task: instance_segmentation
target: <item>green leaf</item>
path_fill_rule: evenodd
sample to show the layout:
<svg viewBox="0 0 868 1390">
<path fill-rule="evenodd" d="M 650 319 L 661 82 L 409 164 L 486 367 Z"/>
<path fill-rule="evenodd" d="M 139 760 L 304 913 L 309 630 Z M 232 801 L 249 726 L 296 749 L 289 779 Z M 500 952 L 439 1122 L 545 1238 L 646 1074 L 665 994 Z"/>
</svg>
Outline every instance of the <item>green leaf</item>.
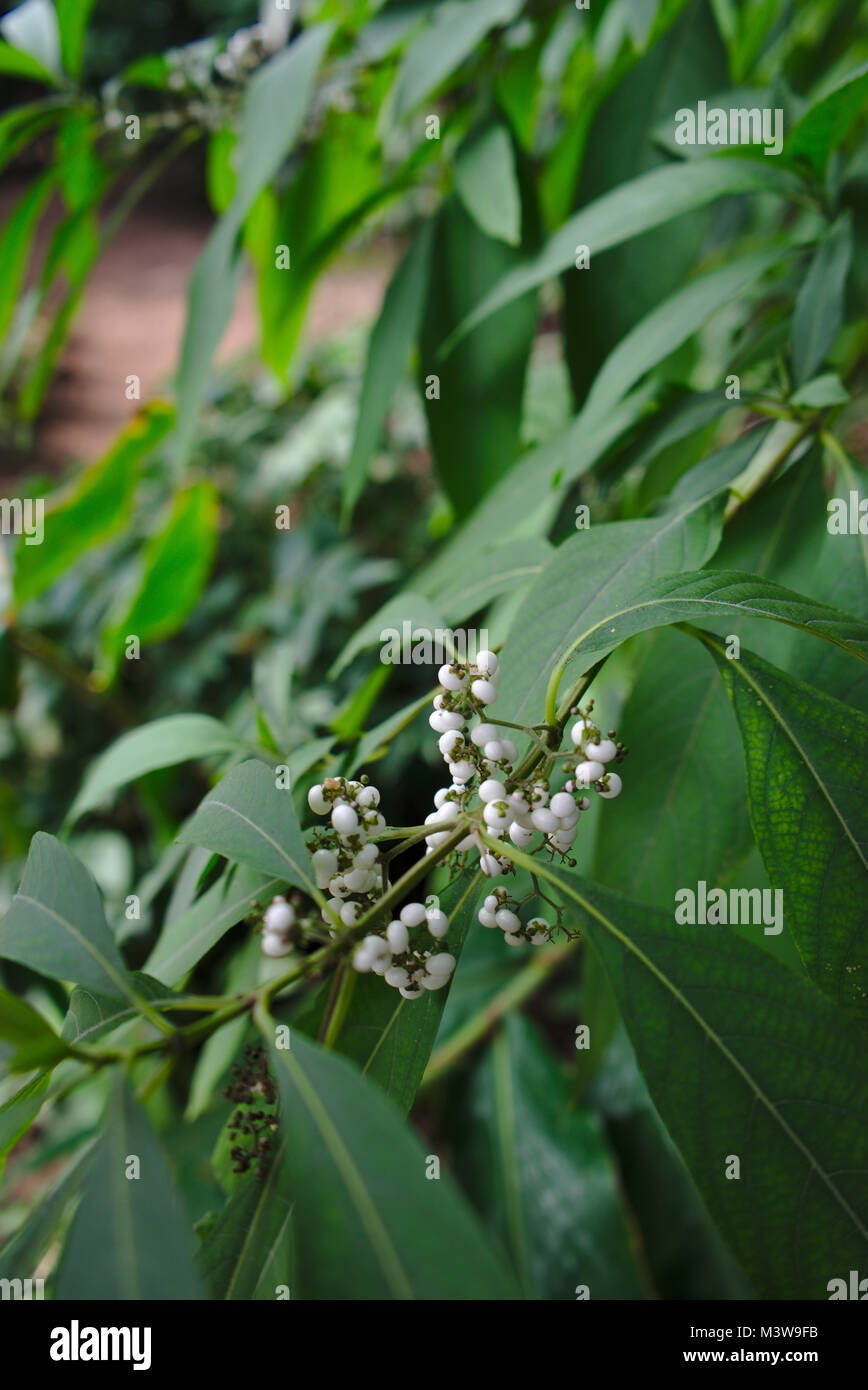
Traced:
<svg viewBox="0 0 868 1390">
<path fill-rule="evenodd" d="M 289 1261 L 291 1202 L 282 1187 L 282 1147 L 276 1153 L 264 1181 L 256 1181 L 249 1177 L 233 1193 L 200 1251 L 199 1268 L 212 1298 L 228 1300 L 275 1299 L 275 1284 L 289 1283 L 289 1278 L 279 1277 L 281 1270 L 286 1273 Z"/>
<path fill-rule="evenodd" d="M 0 1106 L 0 1176 L 2 1174 L 6 1159 L 9 1153 L 28 1130 L 38 1115 L 46 1098 L 45 1094 L 51 1079 L 51 1072 L 46 1070 L 37 1074 Z"/>
<path fill-rule="evenodd" d="M 81 474 L 70 488 L 53 495 L 47 502 L 45 514 L 45 544 L 38 546 L 18 545 L 15 557 L 14 592 L 19 604 L 36 597 L 69 570 L 78 557 L 121 531 L 129 521 L 141 464 L 167 434 L 173 419 L 173 409 L 155 401 L 145 407 L 113 444 L 104 458 Z"/>
<path fill-rule="evenodd" d="M 107 685 L 116 675 L 127 635 L 137 636 L 142 647 L 170 637 L 183 626 L 196 604 L 210 574 L 217 543 L 219 497 L 209 482 L 200 482 L 178 492 L 165 525 L 146 545 L 140 574 L 134 595 L 124 595 L 101 632 L 102 653 L 98 669 L 98 680 Z"/>
<path fill-rule="evenodd" d="M 455 189 L 466 210 L 485 235 L 518 246 L 521 238 L 521 202 L 513 147 L 508 130 L 503 124 L 491 124 L 468 137 L 459 148 L 455 162 Z"/>
<path fill-rule="evenodd" d="M 789 159 L 805 158 L 818 173 L 823 171 L 830 155 L 844 140 L 853 124 L 864 110 L 868 91 L 868 62 L 850 72 L 831 92 L 808 109 L 791 131 L 784 145 L 784 156 Z"/>
<path fill-rule="evenodd" d="M 594 877 L 639 901 L 662 907 L 671 904 L 677 887 L 702 880 L 717 885 L 750 850 L 752 842 L 738 732 L 716 672 L 697 645 L 680 633 L 664 629 L 657 634 L 646 652 L 617 728 L 630 750 L 623 791 L 614 816 L 601 816 L 594 860 Z M 622 854 L 624 844 L 631 846 L 629 855 Z"/>
<path fill-rule="evenodd" d="M 299 38 L 260 66 L 246 86 L 237 154 L 239 175 L 234 198 L 213 230 L 191 278 L 188 293 L 188 310 L 178 380 L 178 420 L 175 438 L 177 467 L 182 468 L 193 442 L 198 409 L 206 389 L 212 358 L 227 325 L 241 276 L 242 264 L 237 252 L 238 235 L 260 191 L 270 182 L 295 144 L 314 93 L 315 77 L 333 32 L 332 24 L 309 26 Z"/>
<path fill-rule="evenodd" d="M 252 912 L 257 905 L 266 905 L 285 881 L 285 876 L 267 877 L 241 866 L 234 874 L 224 875 L 187 909 L 167 924 L 145 963 L 145 969 L 170 985 L 174 985 L 186 975 L 229 930 Z"/>
<path fill-rule="evenodd" d="M 868 663 L 868 625 L 769 581 L 739 572 L 711 571 L 668 575 L 643 587 L 640 595 L 630 599 L 609 566 L 609 554 L 600 559 L 596 578 L 604 580 L 601 589 L 593 587 L 580 614 L 570 623 L 568 576 L 560 572 L 560 604 L 544 594 L 545 571 L 515 618 L 515 639 L 507 643 L 500 690 L 501 708 L 518 712 L 538 708 L 548 679 L 556 667 L 560 672 L 573 657 L 606 654 L 632 635 L 655 627 L 702 617 L 770 618 L 821 638 L 864 663 Z M 624 596 L 611 602 L 607 590 Z M 590 559 L 590 532 L 584 558 Z M 636 522 L 617 526 L 642 526 L 648 523 Z"/>
<path fill-rule="evenodd" d="M 790 404 L 814 410 L 845 404 L 849 401 L 850 397 L 839 376 L 834 373 L 825 373 L 808 381 L 790 396 Z"/>
<path fill-rule="evenodd" d="M 697 332 L 712 315 L 731 302 L 756 281 L 781 258 L 782 251 L 765 251 L 746 256 L 689 282 L 662 302 L 637 324 L 610 353 L 597 374 L 579 417 L 587 428 L 598 427 L 624 395 L 641 377 Z"/>
<path fill-rule="evenodd" d="M 10 1071 L 25 1071 L 47 1066 L 52 1066 L 68 1054 L 69 1050 L 64 1042 L 53 1030 L 43 1016 L 24 1001 L 0 989 L 0 1056 Z"/>
<path fill-rule="evenodd" d="M 387 1099 L 346 1060 L 316 1046 L 294 1030 L 291 1049 L 269 1049 L 280 1090 L 280 1120 L 286 1139 L 285 1181 L 293 1197 L 293 1295 L 305 1299 L 510 1299 L 519 1292 L 486 1244 L 484 1236 L 447 1173 L 434 1182 L 426 1178 L 426 1152 Z M 270 1025 L 264 1034 L 271 1044 Z"/>
<path fill-rule="evenodd" d="M 462 1129 L 465 1180 L 475 1205 L 510 1253 L 527 1297 L 548 1300 L 574 1300 L 577 1283 L 587 1285 L 591 1299 L 642 1299 L 643 1290 L 620 1203 L 616 1173 L 598 1117 L 588 1107 L 573 1107 L 565 1071 L 528 1022 L 514 1013 L 506 1019 L 472 1078 Z"/>
<path fill-rule="evenodd" d="M 361 393 L 358 417 L 351 455 L 344 474 L 343 519 L 346 524 L 363 489 L 371 457 L 376 449 L 390 403 L 403 374 L 408 356 L 418 333 L 428 282 L 433 222 L 425 223 L 400 264 L 386 291 L 379 317 L 370 336 Z"/>
<path fill-rule="evenodd" d="M 8 217 L 0 234 L 0 333 L 5 337 L 14 313 L 33 247 L 33 241 L 38 224 L 50 196 L 55 189 L 57 180 L 53 169 L 34 179 Z"/>
<path fill-rule="evenodd" d="M 785 918 L 811 976 L 846 1012 L 861 1018 L 868 1017 L 868 943 L 865 938 L 864 905 L 868 867 L 868 801 L 865 794 L 864 768 L 868 759 L 868 717 L 788 675 L 742 648 L 738 659 L 730 660 L 716 638 L 697 633 L 716 661 L 739 724 L 744 745 L 751 818 L 756 839 L 772 884 L 783 889 Z"/>
<path fill-rule="evenodd" d="M 649 404 L 648 388 L 640 388 L 613 410 L 608 419 L 597 428 L 586 432 L 580 415 L 563 434 L 526 454 L 486 495 L 438 556 L 413 578 L 419 593 L 430 596 L 455 586 L 457 574 L 482 562 L 482 557 L 512 538 L 544 535 L 552 523 L 569 486 L 593 466 L 620 437 L 635 425 Z"/>
<path fill-rule="evenodd" d="M 577 907 L 577 920 L 601 955 L 653 1099 L 721 1229 L 761 1297 L 824 1299 L 831 1272 L 864 1264 L 868 1234 L 868 1087 L 862 1039 L 816 989 L 760 950 L 719 927 L 675 926 L 672 915 L 635 905 L 625 898 L 569 875 L 547 870 L 544 875 Z M 727 1155 L 741 1158 L 741 1180 L 726 1179 Z"/>
<path fill-rule="evenodd" d="M 86 812 L 101 804 L 117 789 L 153 770 L 196 759 L 209 758 L 236 751 L 243 747 L 242 741 L 224 724 L 210 716 L 195 714 L 180 714 L 155 720 L 123 735 L 91 764 L 83 785 L 68 814 L 67 823 L 71 824 Z"/>
<path fill-rule="evenodd" d="M 852 253 L 852 221 L 847 213 L 838 219 L 821 242 L 811 262 L 796 299 L 791 335 L 791 354 L 795 381 L 798 386 L 809 381 L 824 363 L 843 323 L 845 286 Z"/>
<path fill-rule="evenodd" d="M 221 1079 L 229 1073 L 230 1067 L 242 1050 L 244 1040 L 251 1027 L 249 1015 L 244 1014 L 231 1020 L 208 1037 L 199 1053 L 191 1080 L 184 1116 L 186 1122 L 192 1122 L 205 1112 Z M 231 957 L 221 984 L 224 995 L 235 996 L 255 987 L 259 980 L 262 967 L 270 964 L 262 956 L 260 936 L 252 932 L 245 943 Z"/>
<path fill-rule="evenodd" d="M 495 715 L 535 723 L 542 719 L 547 677 L 560 660 L 608 615 L 619 610 L 623 598 L 643 590 L 657 577 L 701 565 L 718 545 L 722 518 L 721 499 L 660 518 L 596 525 L 567 539 L 561 544 L 520 607 L 506 641 L 501 660 L 502 673 Z"/>
<path fill-rule="evenodd" d="M 290 790 L 276 788 L 274 771 L 258 761 L 249 760 L 230 771 L 207 796 L 178 836 L 180 842 L 200 845 L 236 863 L 242 864 L 318 895 L 313 882 L 310 858 L 297 821 Z"/>
<path fill-rule="evenodd" d="M 79 77 L 81 72 L 88 22 L 95 0 L 54 0 L 54 7 L 57 15 L 62 59 L 65 72 L 73 77 Z"/>
<path fill-rule="evenodd" d="M 436 362 L 440 344 L 519 255 L 514 248 L 483 234 L 454 194 L 442 206 L 437 216 L 426 307 L 420 340 L 419 379 L 425 405 L 428 429 L 438 475 L 459 515 L 465 515 L 511 466 L 519 450 L 522 403 L 526 371 L 538 317 L 535 294 L 523 296 L 466 338 L 448 360 Z M 432 372 L 439 382 L 439 394 L 434 397 L 429 386 Z"/>
<path fill-rule="evenodd" d="M 191 1300 L 203 1297 L 195 1266 L 195 1240 L 164 1155 L 145 1114 L 120 1076 L 114 1078 L 104 1129 L 91 1159 L 84 1191 L 61 1256 L 55 1295 L 56 1299 Z M 138 1160 L 138 1175 L 133 1177 L 132 1159 Z"/>
<path fill-rule="evenodd" d="M 138 1010 L 126 1000 L 115 995 L 99 994 L 79 986 L 72 991 L 62 1029 L 62 1037 L 69 1043 L 90 1045 L 116 1028 L 138 1016 Z M 149 1002 L 166 1000 L 175 998 L 163 983 L 146 974 L 137 971 L 130 973 L 130 982 L 135 988 L 139 997 Z"/>
<path fill-rule="evenodd" d="M 393 87 L 393 117 L 400 120 L 440 86 L 453 71 L 469 58 L 491 28 L 511 22 L 520 9 L 519 0 L 463 0 L 462 4 L 453 0 L 433 7 L 430 23 L 411 41 L 403 55 Z"/>
<path fill-rule="evenodd" d="M 577 245 L 589 245 L 592 257 L 645 231 L 727 195 L 770 193 L 792 198 L 800 193 L 800 181 L 786 171 L 758 165 L 755 161 L 725 157 L 654 169 L 601 196 L 574 216 L 555 233 L 537 256 L 506 274 L 464 320 L 443 346 L 443 353 L 449 353 L 457 342 L 494 312 L 574 265 Z"/>
<path fill-rule="evenodd" d="M 0 41 L 0 72 L 29 81 L 41 82 L 51 86 L 58 86 L 58 78 L 28 53 L 5 42 Z"/>
<path fill-rule="evenodd" d="M 667 5 L 659 18 L 662 23 L 674 22 L 648 46 L 638 62 L 622 52 L 617 70 L 602 85 L 598 78 L 572 115 L 571 126 L 588 121 L 577 195 L 571 186 L 563 215 L 577 206 L 585 206 L 654 167 L 671 161 L 659 139 L 661 117 L 669 135 L 674 129 L 673 114 L 720 90 L 725 81 L 726 60 L 706 0 L 690 0 L 689 4 Z M 590 272 L 576 273 L 573 266 L 563 274 L 564 310 L 562 315 L 564 347 L 576 400 L 583 401 L 603 361 L 650 311 L 685 284 L 701 252 L 712 214 L 707 207 L 686 213 L 669 224 L 647 230 L 631 244 L 610 250 L 602 273 L 595 267 L 592 248 Z M 643 2 L 647 24 L 656 20 L 657 2 Z M 671 152 L 682 157 L 682 146 Z"/>
<path fill-rule="evenodd" d="M 622 1025 L 606 1053 L 592 1092 L 592 1100 L 605 1116 L 608 1136 L 617 1158 L 624 1192 L 639 1228 L 647 1264 L 659 1297 L 665 1300 L 747 1299 L 756 1297 L 731 1251 L 726 1245 L 676 1147 L 661 1120 L 641 1075 Z M 592 948 L 591 959 L 599 960 Z"/>
<path fill-rule="evenodd" d="M 40 974 L 85 985 L 102 994 L 133 997 L 122 958 L 104 918 L 99 891 L 91 874 L 69 850 L 52 836 L 40 831 L 33 836 L 21 885 L 0 925 L 0 957 L 17 961 Z"/>
</svg>

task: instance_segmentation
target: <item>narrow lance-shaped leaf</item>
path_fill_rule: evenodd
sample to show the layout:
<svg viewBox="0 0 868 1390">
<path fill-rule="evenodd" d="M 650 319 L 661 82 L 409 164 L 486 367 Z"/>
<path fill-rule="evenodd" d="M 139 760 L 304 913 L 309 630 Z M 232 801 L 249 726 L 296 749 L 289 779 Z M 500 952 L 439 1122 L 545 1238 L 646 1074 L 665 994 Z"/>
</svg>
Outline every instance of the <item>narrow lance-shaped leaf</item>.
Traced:
<svg viewBox="0 0 868 1390">
<path fill-rule="evenodd" d="M 508 272 L 444 343 L 442 352 L 449 353 L 454 344 L 495 311 L 574 265 L 577 245 L 588 245 L 592 256 L 628 240 L 647 229 L 727 195 L 770 193 L 786 197 L 797 196 L 801 190 L 800 180 L 785 171 L 771 169 L 748 160 L 714 158 L 652 170 L 603 195 L 576 214 L 554 234 L 536 257 Z"/>
<path fill-rule="evenodd" d="M 268 876 L 241 865 L 233 874 L 225 874 L 202 894 L 189 908 L 167 924 L 145 963 L 146 970 L 172 987 L 183 978 L 229 930 L 249 914 L 256 905 L 265 905 L 286 880 L 286 871 Z"/>
<path fill-rule="evenodd" d="M 274 1048 L 270 1027 L 264 1025 L 271 1061 L 280 1089 L 280 1121 L 287 1139 L 285 1179 L 293 1200 L 293 1295 L 305 1299 L 507 1299 L 521 1296 L 507 1271 L 501 1268 L 469 1208 L 445 1172 L 435 1181 L 426 1178 L 427 1154 L 390 1102 L 345 1059 L 312 1044 L 295 1029 L 289 1049 Z"/>
<path fill-rule="evenodd" d="M 721 926 L 678 926 L 671 915 L 635 903 L 567 873 L 547 869 L 542 876 L 559 886 L 604 963 L 651 1095 L 722 1231 L 761 1297 L 826 1299 L 828 1280 L 840 1271 L 861 1266 L 868 1255 L 868 1074 L 861 1036 L 811 984 Z M 726 1177 L 734 1158 L 739 1162 L 740 1178 Z M 516 851 L 510 856 L 524 863 L 526 856 Z"/>
<path fill-rule="evenodd" d="M 106 455 L 78 478 L 71 491 L 65 489 L 47 499 L 45 515 L 45 544 L 37 546 L 19 544 L 15 556 L 14 592 L 17 602 L 22 603 L 37 596 L 69 569 L 79 556 L 122 530 L 129 520 L 142 462 L 167 434 L 174 418 L 174 411 L 163 403 L 152 402 L 136 417 L 111 446 Z"/>
<path fill-rule="evenodd" d="M 376 448 L 387 410 L 403 373 L 411 347 L 417 336 L 427 287 L 433 223 L 428 221 L 418 235 L 399 266 L 386 291 L 379 317 L 371 333 L 360 400 L 359 414 L 351 455 L 345 471 L 343 507 L 344 521 L 348 521 L 364 485 L 371 456 Z"/>
<path fill-rule="evenodd" d="M 104 800 L 120 787 L 153 770 L 200 758 L 212 757 L 238 750 L 243 744 L 225 724 L 207 715 L 180 714 L 152 721 L 122 736 L 91 764 L 83 785 L 66 818 L 71 823 Z"/>
<path fill-rule="evenodd" d="M 864 714 L 793 678 L 743 648 L 738 659 L 728 659 L 721 642 L 707 634 L 698 634 L 717 662 L 738 721 L 744 743 L 751 822 L 772 885 L 784 889 L 784 925 L 792 932 L 808 970 L 819 986 L 850 1014 L 868 1019 L 868 941 L 865 930 L 865 905 L 868 892 L 868 806 L 864 771 L 868 761 L 868 719 Z"/>
<path fill-rule="evenodd" d="M 134 634 L 142 644 L 164 640 L 180 629 L 191 613 L 208 578 L 216 549 L 219 506 L 218 494 L 209 482 L 201 482 L 178 492 L 164 527 L 146 545 L 141 577 L 135 592 L 123 598 L 110 616 L 100 636 L 102 654 L 98 676 L 106 684 L 115 676 L 127 634 Z"/>
<path fill-rule="evenodd" d="M 809 381 L 821 367 L 840 330 L 844 314 L 844 293 L 852 252 L 852 223 L 849 215 L 841 216 L 821 242 L 815 253 L 798 293 L 792 323 L 791 352 L 795 382 L 798 386 Z"/>
<path fill-rule="evenodd" d="M 409 44 L 403 56 L 394 85 L 394 117 L 399 119 L 416 107 L 448 77 L 473 51 L 493 26 L 510 22 L 520 8 L 519 0 L 465 0 L 465 3 L 440 5 L 433 9 L 431 21 Z"/>
<path fill-rule="evenodd" d="M 119 1074 L 114 1078 L 105 1126 L 90 1163 L 85 1188 L 61 1256 L 56 1289 L 56 1299 L 193 1300 L 203 1296 L 195 1268 L 195 1240 L 166 1159 L 146 1115 Z"/>
<path fill-rule="evenodd" d="M 512 245 L 518 245 L 521 237 L 521 201 L 517 178 L 514 152 L 508 130 L 504 124 L 493 124 L 467 138 L 459 149 L 455 163 L 455 189 L 466 209 L 482 231 L 487 235 Z"/>
<path fill-rule="evenodd" d="M 212 1298 L 226 1300 L 275 1299 L 277 1284 L 288 1282 L 291 1202 L 283 1186 L 283 1153 L 280 1147 L 272 1158 L 268 1172 L 263 1180 L 254 1180 L 252 1175 L 235 1190 L 199 1252 L 199 1270 Z M 275 1277 L 281 1273 L 288 1278 Z"/>
<path fill-rule="evenodd" d="M 249 760 L 229 772 L 207 796 L 179 836 L 181 842 L 200 845 L 226 858 L 315 893 L 310 858 L 298 824 L 289 788 L 277 789 L 274 771 L 258 761 Z"/>
<path fill-rule="evenodd" d="M 577 1285 L 586 1285 L 591 1299 L 640 1299 L 644 1293 L 620 1203 L 617 1179 L 598 1116 L 588 1108 L 572 1106 L 566 1072 L 523 1018 L 510 1014 L 472 1077 L 466 1109 L 461 1111 L 462 1133 L 456 1140 L 466 1151 L 461 1167 L 474 1200 L 510 1252 L 527 1296 L 550 1300 L 573 1300 Z"/>
<path fill-rule="evenodd" d="M 52 978 L 73 981 L 105 995 L 131 997 L 131 989 L 122 959 L 104 917 L 99 891 L 91 874 L 77 858 L 54 837 L 39 831 L 32 840 L 21 886 L 0 925 L 0 957 L 14 960 Z"/>
</svg>

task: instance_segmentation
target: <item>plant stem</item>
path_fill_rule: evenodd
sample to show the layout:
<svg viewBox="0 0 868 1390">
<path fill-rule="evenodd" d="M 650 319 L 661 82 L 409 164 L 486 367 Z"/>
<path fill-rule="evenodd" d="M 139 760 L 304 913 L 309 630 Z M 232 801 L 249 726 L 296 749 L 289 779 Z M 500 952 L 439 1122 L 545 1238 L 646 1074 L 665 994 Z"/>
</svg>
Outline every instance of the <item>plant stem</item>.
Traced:
<svg viewBox="0 0 868 1390">
<path fill-rule="evenodd" d="M 432 1054 L 422 1078 L 420 1089 L 434 1082 L 496 1027 L 502 1018 L 536 992 L 580 945 L 579 941 L 569 941 L 544 951 L 527 965 L 480 1010 L 475 1014 L 445 1043 Z"/>
</svg>

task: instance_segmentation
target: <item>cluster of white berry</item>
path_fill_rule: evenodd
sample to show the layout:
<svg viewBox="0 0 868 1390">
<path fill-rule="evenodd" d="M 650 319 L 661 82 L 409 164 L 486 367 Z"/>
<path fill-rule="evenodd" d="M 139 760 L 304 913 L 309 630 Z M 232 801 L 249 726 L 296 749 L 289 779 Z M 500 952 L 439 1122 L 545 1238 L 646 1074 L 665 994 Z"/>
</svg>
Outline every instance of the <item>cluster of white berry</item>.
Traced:
<svg viewBox="0 0 868 1390">
<path fill-rule="evenodd" d="M 449 929 L 449 920 L 435 902 L 433 906 L 414 901 L 405 904 L 397 918 L 391 921 L 382 935 L 368 934 L 356 949 L 352 961 L 354 968 L 361 973 L 372 972 L 381 976 L 407 1000 L 417 999 L 425 991 L 435 991 L 447 985 L 457 962 L 452 954 L 428 943 L 422 933 L 416 930 L 412 941 L 409 933 L 424 926 L 429 935 L 437 941 L 442 941 Z"/>
<path fill-rule="evenodd" d="M 581 718 L 570 729 L 571 742 L 578 750 L 574 764 L 567 766 L 573 777 L 566 784 L 565 790 L 572 792 L 577 789 L 594 788 L 603 799 L 615 799 L 622 791 L 622 780 L 616 772 L 608 770 L 606 765 L 614 761 L 620 763 L 627 751 L 623 744 L 615 743 L 615 730 L 610 730 L 607 737 L 603 737 L 600 729 L 590 718 L 593 707 L 592 700 Z"/>
<path fill-rule="evenodd" d="M 375 903 L 386 886 L 379 861 L 380 849 L 368 837 L 382 831 L 387 823 L 379 810 L 380 792 L 365 779 L 350 782 L 343 778 L 330 778 L 310 788 L 307 802 L 315 815 L 330 817 L 331 826 L 315 831 L 312 863 L 317 887 L 329 893 L 328 906 L 346 927 L 351 927 L 366 910 Z M 332 922 L 330 912 L 323 910 L 323 919 L 328 925 Z"/>
<path fill-rule="evenodd" d="M 263 918 L 263 930 L 261 940 L 261 949 L 267 957 L 281 957 L 290 953 L 291 947 L 290 933 L 296 922 L 295 908 L 281 895 L 274 897 L 265 911 Z"/>
<path fill-rule="evenodd" d="M 528 940 L 533 945 L 548 944 L 552 939 L 552 924 L 540 916 L 534 916 L 524 924 L 519 915 L 519 904 L 512 899 L 505 888 L 497 886 L 485 899 L 478 913 L 478 919 L 485 928 L 500 928 L 504 934 L 504 939 L 510 946 L 517 946 Z"/>
</svg>

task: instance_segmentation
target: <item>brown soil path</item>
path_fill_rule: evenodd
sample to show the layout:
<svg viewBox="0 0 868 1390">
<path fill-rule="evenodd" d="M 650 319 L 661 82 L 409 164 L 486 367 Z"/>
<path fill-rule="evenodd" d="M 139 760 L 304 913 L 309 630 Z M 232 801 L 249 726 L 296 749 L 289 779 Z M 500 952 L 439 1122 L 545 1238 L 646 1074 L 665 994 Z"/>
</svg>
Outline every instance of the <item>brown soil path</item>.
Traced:
<svg viewBox="0 0 868 1390">
<path fill-rule="evenodd" d="M 52 472 L 62 470 L 73 460 L 90 461 L 100 456 L 140 405 L 125 398 L 125 379 L 130 373 L 140 376 L 142 402 L 164 392 L 177 364 L 183 334 L 188 279 L 212 224 L 202 203 L 177 194 L 138 208 L 119 232 L 94 271 L 39 420 L 34 463 Z M 351 323 L 372 320 L 378 311 L 390 270 L 391 255 L 378 253 L 337 263 L 320 281 L 309 309 L 305 332 L 309 339 L 322 338 Z M 255 344 L 258 331 L 253 286 L 245 282 L 217 359 L 226 359 Z M 20 192 L 7 184 L 0 196 L 0 225 Z"/>
</svg>

